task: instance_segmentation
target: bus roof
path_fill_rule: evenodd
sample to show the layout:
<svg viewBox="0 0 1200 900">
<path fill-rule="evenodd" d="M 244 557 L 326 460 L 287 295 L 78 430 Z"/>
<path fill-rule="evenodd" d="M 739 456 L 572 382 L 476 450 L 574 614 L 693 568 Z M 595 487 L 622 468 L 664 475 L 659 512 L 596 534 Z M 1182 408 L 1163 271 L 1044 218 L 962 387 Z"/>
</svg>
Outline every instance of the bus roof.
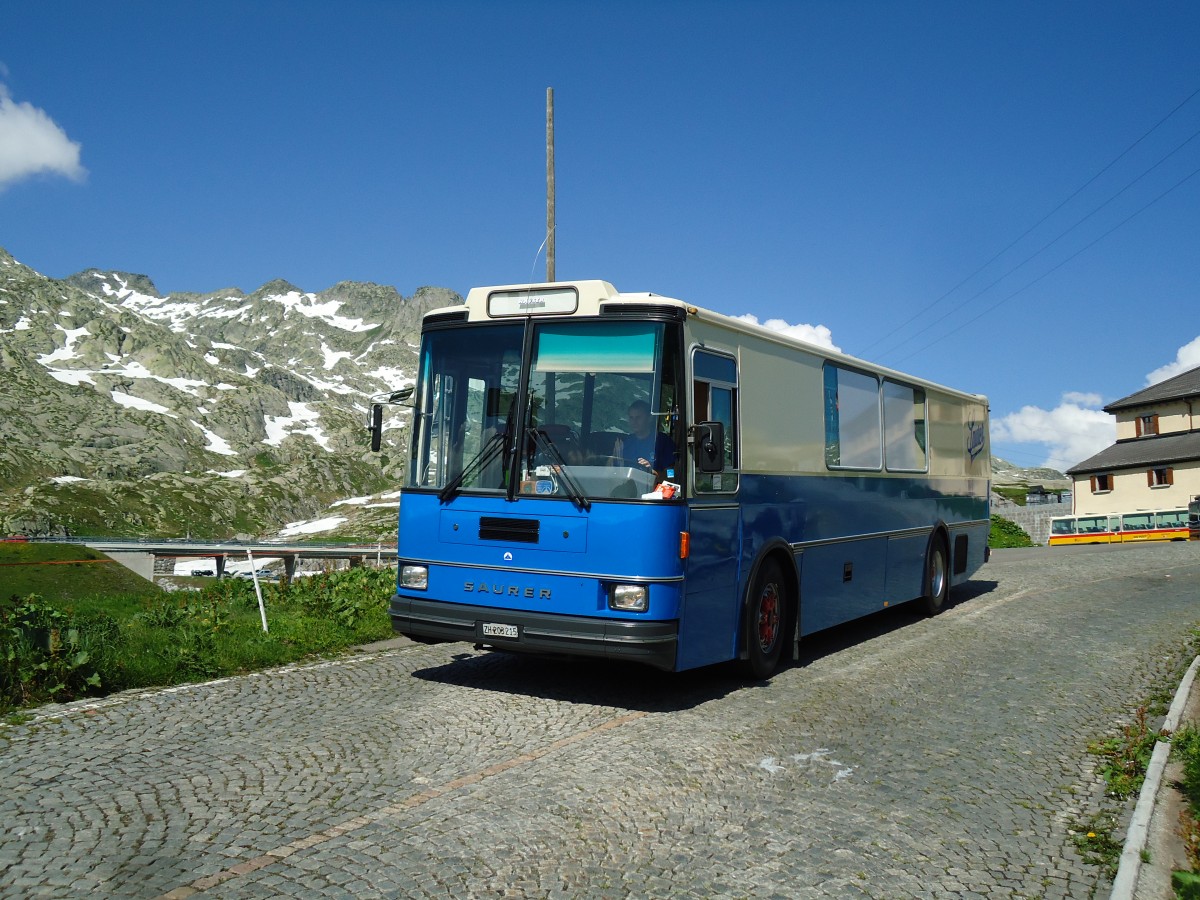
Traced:
<svg viewBox="0 0 1200 900">
<path fill-rule="evenodd" d="M 563 282 L 519 284 L 474 287 L 470 290 L 464 304 L 469 322 L 493 321 L 531 316 L 600 316 L 602 304 L 619 303 L 653 304 L 683 308 L 689 317 L 716 324 L 727 329 L 763 338 L 883 375 L 986 404 L 988 399 L 983 395 L 958 390 L 851 356 L 760 325 L 689 304 L 677 299 L 647 292 L 621 293 L 609 282 L 600 279 Z M 463 311 L 463 305 L 429 311 L 427 316 Z"/>
</svg>

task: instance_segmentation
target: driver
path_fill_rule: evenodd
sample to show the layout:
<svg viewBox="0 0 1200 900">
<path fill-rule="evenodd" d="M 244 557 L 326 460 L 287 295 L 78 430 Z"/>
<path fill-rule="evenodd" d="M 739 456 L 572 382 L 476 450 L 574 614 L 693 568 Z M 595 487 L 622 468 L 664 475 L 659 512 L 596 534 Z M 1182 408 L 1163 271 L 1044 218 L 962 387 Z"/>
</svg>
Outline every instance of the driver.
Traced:
<svg viewBox="0 0 1200 900">
<path fill-rule="evenodd" d="M 649 404 L 643 400 L 635 400 L 630 404 L 627 413 L 631 434 L 627 437 L 616 439 L 612 455 L 627 465 L 651 471 L 656 481 L 666 477 L 667 470 L 674 467 L 676 450 L 671 438 L 656 428 L 654 419 L 651 415 Z"/>
</svg>

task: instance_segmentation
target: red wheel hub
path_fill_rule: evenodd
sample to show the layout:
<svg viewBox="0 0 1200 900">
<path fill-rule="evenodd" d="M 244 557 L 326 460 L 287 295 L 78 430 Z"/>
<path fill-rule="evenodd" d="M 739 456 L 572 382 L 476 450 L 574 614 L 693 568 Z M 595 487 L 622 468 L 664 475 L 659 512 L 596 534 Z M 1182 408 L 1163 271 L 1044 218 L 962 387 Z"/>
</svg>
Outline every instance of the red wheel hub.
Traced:
<svg viewBox="0 0 1200 900">
<path fill-rule="evenodd" d="M 764 653 L 770 651 L 778 638 L 780 621 L 780 607 L 778 590 L 775 584 L 769 584 L 764 587 L 759 603 L 758 626 L 758 639 L 760 647 Z"/>
</svg>

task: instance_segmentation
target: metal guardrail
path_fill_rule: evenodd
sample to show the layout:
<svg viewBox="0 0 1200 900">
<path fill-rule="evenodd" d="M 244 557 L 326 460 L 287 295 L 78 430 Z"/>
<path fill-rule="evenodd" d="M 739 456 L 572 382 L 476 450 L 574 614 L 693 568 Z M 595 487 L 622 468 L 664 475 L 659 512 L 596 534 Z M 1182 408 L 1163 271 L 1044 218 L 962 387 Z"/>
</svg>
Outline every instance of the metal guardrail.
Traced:
<svg viewBox="0 0 1200 900">
<path fill-rule="evenodd" d="M 248 547 L 252 549 L 260 547 L 291 551 L 309 548 L 350 549 L 395 549 L 394 544 L 379 542 L 372 543 L 327 541 L 290 542 L 267 540 L 207 540 L 191 538 L 118 538 L 103 536 L 72 535 L 65 537 L 30 537 L 25 540 L 31 543 L 109 544 L 135 547 L 154 546 L 200 546 L 242 550 Z"/>
</svg>

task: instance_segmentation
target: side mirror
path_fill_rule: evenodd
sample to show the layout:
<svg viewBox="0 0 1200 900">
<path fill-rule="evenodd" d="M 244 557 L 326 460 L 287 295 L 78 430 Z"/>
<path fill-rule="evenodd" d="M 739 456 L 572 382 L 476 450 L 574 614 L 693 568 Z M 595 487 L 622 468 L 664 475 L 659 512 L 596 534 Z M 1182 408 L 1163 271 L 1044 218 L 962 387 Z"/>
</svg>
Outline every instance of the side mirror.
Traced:
<svg viewBox="0 0 1200 900">
<path fill-rule="evenodd" d="M 724 469 L 724 437 L 723 426 L 721 422 L 710 421 L 701 423 L 695 426 L 693 430 L 696 465 L 701 473 L 721 473 Z"/>
<path fill-rule="evenodd" d="M 371 405 L 370 421 L 368 427 L 371 435 L 370 442 L 370 448 L 372 452 L 379 452 L 381 447 L 382 429 L 382 418 L 383 408 L 381 404 L 376 403 Z"/>
</svg>

